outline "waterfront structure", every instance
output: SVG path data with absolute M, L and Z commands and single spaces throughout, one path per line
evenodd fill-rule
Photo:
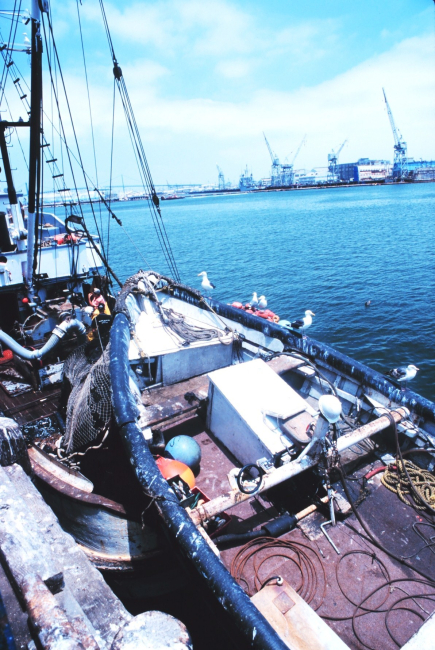
M 217 164 L 216 167 L 217 165 L 218 175 L 219 173 L 218 180 L 218 189 L 221 190 L 225 190 L 226 186 L 225 183 L 225 179 L 224 174 L 220 167 Z
M 328 182 L 337 182 L 337 171 L 338 159 L 341 152 L 343 148 L 347 142 L 347 138 L 341 145 L 336 153 L 332 149 L 332 151 L 328 156 Z
M 294 171 L 294 184 L 297 186 L 304 186 L 320 184 L 326 184 L 328 181 L 328 169 L 325 167 L 319 167 L 309 170 L 301 169 Z
M 394 157 L 393 178 L 396 180 L 401 180 L 407 177 L 408 173 L 407 160 L 407 144 L 403 139 L 399 130 L 396 125 L 383 87 L 383 93 L 389 119 L 394 139 Z
M 369 182 L 384 181 L 392 175 L 393 167 L 389 161 L 379 160 L 367 160 L 367 162 L 362 162 L 362 158 L 354 167 L 354 181 L 358 183 Z
M 253 174 L 249 172 L 247 165 L 245 171 L 241 174 L 239 182 L 239 187 L 240 191 L 250 191 L 258 189 L 258 184 L 253 178 Z

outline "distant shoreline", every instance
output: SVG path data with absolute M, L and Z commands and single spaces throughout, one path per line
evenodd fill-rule
M 423 180 L 419 181 L 402 181 L 392 182 L 378 181 L 358 183 L 354 182 L 348 183 L 340 183 L 318 184 L 287 187 L 270 187 L 251 190 L 229 189 L 231 190 L 211 190 L 191 192 L 183 198 L 217 195 L 242 194 L 254 194 L 268 192 L 281 192 L 307 190 L 311 189 L 322 190 L 341 188 L 347 188 L 371 186 L 382 186 L 411 185 L 415 184 L 432 183 L 435 181 L 431 180 Z

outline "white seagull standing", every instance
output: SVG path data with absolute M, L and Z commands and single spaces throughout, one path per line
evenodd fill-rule
M 258 300 L 258 307 L 263 310 L 267 308 L 267 300 L 265 296 L 263 294 Z
M 292 328 L 301 330 L 303 332 L 310 327 L 313 321 L 312 320 L 312 316 L 316 316 L 315 315 L 311 310 L 307 310 L 306 309 L 304 318 L 291 322 L 291 326 Z
M 257 294 L 256 292 L 253 292 L 251 303 L 251 306 L 257 308 L 259 303 L 258 299 Z
M 405 387 L 401 390 L 405 390 L 406 386 L 408 381 L 414 379 L 416 375 L 419 370 L 419 368 L 412 364 L 411 365 L 396 368 L 391 370 L 387 372 L 387 375 L 395 379 L 399 382 L 405 382 Z
M 198 276 L 202 276 L 202 279 L 201 286 L 205 292 L 207 290 L 210 291 L 216 288 L 214 284 L 209 281 L 208 277 L 206 272 L 202 272 L 198 274 Z

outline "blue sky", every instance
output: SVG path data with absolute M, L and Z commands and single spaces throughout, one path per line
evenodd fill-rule
M 272 2 L 217 0 L 164 0 L 157 2 L 123 2 L 105 4 L 114 47 L 130 92 L 155 183 L 217 182 L 216 164 L 220 165 L 227 177 L 235 182 L 246 163 L 257 178 L 269 175 L 269 159 L 262 135 L 263 130 L 280 159 L 292 158 L 305 133 L 308 138 L 294 167 L 309 167 L 327 165 L 327 153 L 348 139 L 339 161 L 351 162 L 361 157 L 393 159 L 393 140 L 381 91 L 385 88 L 397 124 L 408 143 L 409 155 L 419 158 L 435 158 L 435 6 L 432 0 L 368 0 L 359 3 L 339 0 L 276 0 Z M 111 131 L 112 74 L 110 57 L 97 0 L 83 0 L 80 9 L 86 53 L 98 157 L 104 160 L 99 170 L 100 182 L 107 182 Z M 88 112 L 77 24 L 77 3 L 53 3 L 54 29 L 85 161 L 92 163 Z M 138 177 L 126 148 L 126 136 L 119 101 L 116 110 L 114 182 L 134 182 Z

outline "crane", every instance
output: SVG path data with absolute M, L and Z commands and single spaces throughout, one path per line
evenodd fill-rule
M 271 186 L 275 186 L 280 184 L 280 168 L 281 168 L 278 157 L 276 155 L 272 150 L 264 132 L 263 131 L 263 135 L 270 155 L 272 163 L 271 172 Z
M 218 189 L 221 190 L 225 190 L 225 180 L 224 175 L 222 171 L 218 165 L 216 165 L 218 172 L 219 175 L 218 180 Z
M 408 175 L 407 162 L 407 144 L 403 139 L 399 130 L 396 126 L 394 120 L 386 95 L 384 88 L 382 88 L 385 102 L 391 127 L 393 134 L 395 144 L 394 145 L 394 155 L 393 178 L 400 180 Z
M 293 171 L 295 161 L 300 151 L 306 140 L 306 134 L 305 134 L 295 154 L 291 163 L 286 162 L 282 166 L 281 164 L 280 186 L 289 186 L 294 185 L 294 169 Z
M 332 151 L 328 156 L 328 182 L 337 182 L 337 171 L 338 159 L 341 152 L 348 140 L 346 138 L 345 141 L 342 143 L 337 152 Z
M 304 145 L 306 141 L 307 135 L 305 134 L 294 156 L 292 161 L 292 165 L 294 165 L 296 159 L 303 145 Z

